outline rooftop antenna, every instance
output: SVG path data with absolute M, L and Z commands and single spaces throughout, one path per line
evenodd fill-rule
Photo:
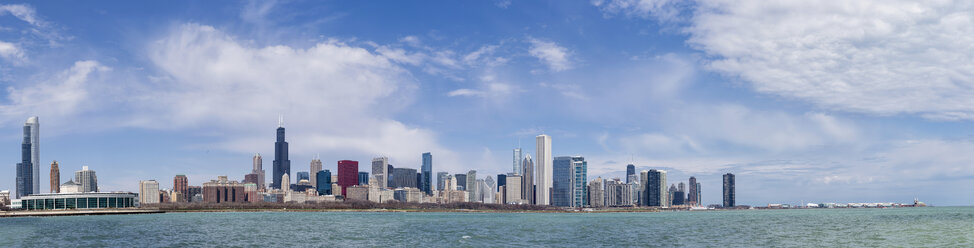
M 283 114 L 282 114 L 280 115 L 279 116 L 279 126 L 278 126 L 279 128 L 283 127 L 284 123 L 283 118 Z

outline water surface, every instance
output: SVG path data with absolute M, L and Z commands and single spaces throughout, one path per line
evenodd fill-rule
M 793 247 L 822 245 L 848 247 L 875 246 L 916 247 L 974 247 L 974 207 L 932 207 L 928 208 L 867 209 L 752 210 L 736 211 L 640 213 L 399 213 L 353 212 L 258 212 L 236 213 L 176 213 L 136 215 L 0 218 L 0 247 L 71 247 L 75 246 L 120 247 L 268 247 L 431 247 L 540 246 L 574 247 Z

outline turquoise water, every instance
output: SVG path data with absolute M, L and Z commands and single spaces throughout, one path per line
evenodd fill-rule
M 788 247 L 821 246 L 860 247 L 864 246 L 925 247 L 974 247 L 974 207 L 938 207 L 933 208 L 765 210 L 697 212 L 629 213 L 391 213 L 355 212 L 350 213 L 318 212 L 285 213 L 281 212 L 251 213 L 176 213 L 139 215 L 0 218 L 0 247 L 188 247 L 269 247 L 430 247 L 541 246 L 568 247 Z

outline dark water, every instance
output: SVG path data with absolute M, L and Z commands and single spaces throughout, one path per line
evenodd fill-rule
M 0 247 L 239 247 L 475 247 L 498 246 L 613 247 L 801 247 L 809 246 L 870 247 L 974 247 L 974 207 L 937 207 L 933 208 L 769 210 L 700 212 L 555 214 L 545 213 L 340 213 L 322 212 L 300 213 L 182 213 L 137 215 L 0 218 Z

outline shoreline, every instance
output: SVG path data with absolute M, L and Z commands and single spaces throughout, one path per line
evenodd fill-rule
M 0 211 L 0 218 L 11 217 L 43 217 L 66 216 L 102 215 L 118 215 L 141 214 L 157 214 L 166 213 L 166 211 L 155 209 L 92 209 L 90 210 L 58 210 L 36 211 Z
M 577 214 L 594 213 L 651 213 L 674 212 L 703 212 L 726 211 L 759 210 L 786 210 L 819 209 L 887 209 L 885 208 L 764 208 L 742 209 L 703 209 L 699 210 L 677 209 L 624 208 L 616 209 L 583 209 L 571 210 L 567 209 L 559 210 L 548 209 L 544 210 L 513 210 L 491 209 L 432 209 L 410 208 L 397 209 L 393 208 L 286 208 L 253 208 L 173 209 L 145 208 L 134 208 L 132 209 L 104 209 L 70 210 L 26 211 L 0 211 L 0 218 L 9 217 L 44 217 L 67 216 L 98 215 L 158 214 L 169 213 L 246 213 L 269 212 L 287 213 L 292 212 L 296 213 L 305 212 L 353 212 L 364 213 L 368 212 L 385 213 L 573 213 Z

